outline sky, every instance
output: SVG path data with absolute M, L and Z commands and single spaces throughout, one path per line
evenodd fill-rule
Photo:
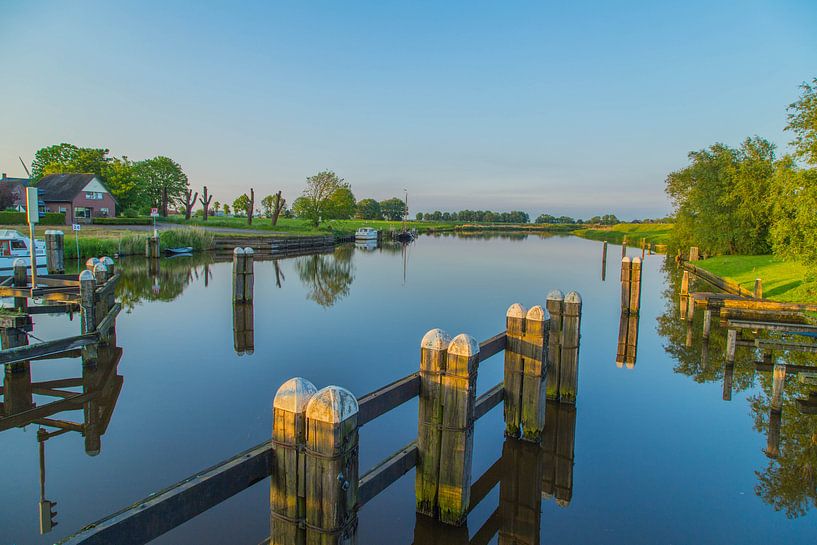
M 24 177 L 19 155 L 29 164 L 36 149 L 61 142 L 107 149 L 135 160 L 166 154 L 181 164 L 195 190 L 207 185 L 216 200 L 227 203 L 254 186 L 257 199 L 281 189 L 290 203 L 301 193 L 306 177 L 329 168 L 351 184 L 355 197 L 383 199 L 409 192 L 411 212 L 467 209 L 516 210 L 582 217 L 612 212 L 625 219 L 663 216 L 672 211 L 663 191 L 666 174 L 687 164 L 687 152 L 721 142 L 737 146 L 746 136 L 761 135 L 787 151 L 786 107 L 798 97 L 800 84 L 817 76 L 817 1 L 479 2 L 288 2 L 74 1 L 0 0 L 0 171 Z

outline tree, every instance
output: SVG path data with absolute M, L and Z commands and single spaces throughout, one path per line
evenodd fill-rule
M 785 129 L 794 133 L 795 137 L 791 143 L 795 150 L 794 155 L 812 165 L 817 165 L 817 78 L 814 78 L 811 83 L 804 82 L 801 86 L 802 93 L 799 99 L 788 107 L 788 123 Z
M 254 190 L 252 187 L 250 190 L 249 202 L 247 204 L 247 215 L 248 225 L 251 225 L 253 217 L 255 200 L 254 195 Z
M 112 158 L 103 165 L 101 176 L 117 203 L 120 210 L 133 209 L 146 209 L 148 204 L 140 183 L 135 165 L 125 155 L 122 158 Z
M 395 197 L 379 202 L 382 215 L 385 219 L 394 221 L 402 219 L 407 210 L 404 201 Z
M 330 198 L 335 192 L 339 188 L 343 185 L 343 179 L 339 178 L 333 171 L 322 171 L 306 179 L 306 186 L 301 197 L 295 201 L 298 203 L 301 199 L 299 216 L 310 220 L 314 226 L 318 226 L 321 220 L 330 206 Z
M 325 213 L 326 219 L 349 219 L 354 215 L 356 208 L 356 201 L 349 184 L 341 184 L 329 197 Z
M 242 194 L 233 201 L 233 212 L 237 217 L 243 213 L 247 213 L 250 203 L 250 199 L 248 195 Z
M 193 207 L 198 197 L 198 193 L 197 192 L 194 194 L 192 189 L 188 189 L 185 194 L 185 197 L 183 202 L 185 218 L 186 220 L 190 220 Z
M 286 200 L 282 196 L 282 191 L 280 190 L 274 195 L 269 195 L 262 200 L 262 204 L 268 212 L 269 216 L 271 219 L 271 223 L 274 227 L 276 225 L 280 215 L 286 204 Z
M 230 213 L 230 206 L 226 203 L 224 203 L 223 206 L 223 210 L 225 215 L 228 216 Z
M 207 221 L 209 213 L 209 206 L 213 196 L 208 194 L 208 190 L 207 186 L 204 186 L 202 196 L 199 200 L 202 207 L 203 215 L 203 220 Z M 215 211 L 219 210 L 220 203 L 217 200 L 215 203 Z
M 214 213 L 222 210 L 222 207 L 220 202 L 218 201 L 216 201 L 213 203 L 213 207 Z
M 786 156 L 777 163 L 772 182 L 772 212 L 775 220 L 770 232 L 774 253 L 787 259 L 801 261 L 813 269 L 817 268 L 817 216 L 814 211 L 817 210 L 817 169 L 798 169 L 792 157 Z
M 103 176 L 103 167 L 107 163 L 109 150 L 98 148 L 80 148 L 72 144 L 63 143 L 39 149 L 35 154 L 32 164 L 32 179 L 36 184 L 44 175 L 64 173 L 92 173 L 99 176 Z
M 377 220 L 382 219 L 380 204 L 375 199 L 367 198 L 358 202 L 356 206 L 356 217 L 361 219 L 372 220 Z
M 158 156 L 151 159 L 146 159 L 135 164 L 138 177 L 150 202 L 160 208 L 160 212 L 163 217 L 167 216 L 169 205 L 179 203 L 188 188 L 188 178 L 178 163 L 165 156 Z
M 9 184 L 5 183 L 0 183 L 0 210 L 4 210 L 14 205 L 14 197 L 13 193 Z
M 418 212 L 415 217 L 416 221 L 422 221 L 424 217 L 424 214 L 420 212 Z
M 553 216 L 549 214 L 541 214 L 536 218 L 535 223 L 540 224 L 547 224 L 556 223 L 556 218 Z

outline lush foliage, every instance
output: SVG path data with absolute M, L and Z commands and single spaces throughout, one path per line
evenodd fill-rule
M 647 223 L 620 223 L 613 226 L 580 229 L 573 231 L 575 235 L 593 240 L 606 241 L 616 244 L 620 244 L 626 241 L 631 244 L 638 244 L 642 238 L 648 243 L 659 245 L 668 244 L 673 230 L 673 224 Z
M 407 211 L 405 202 L 398 198 L 394 197 L 389 199 L 384 200 L 379 203 L 382 217 L 387 220 L 397 221 L 403 218 Z
M 453 221 L 466 222 L 489 223 L 512 223 L 516 224 L 525 223 L 529 223 L 530 219 L 527 213 L 520 211 L 503 212 L 463 210 L 459 212 L 443 212 L 437 211 L 430 213 L 423 213 L 421 218 L 425 221 Z
M 98 217 L 93 219 L 93 224 L 104 225 L 151 225 L 153 221 L 153 218 L 147 217 L 130 217 L 122 216 L 120 217 L 106 218 Z
M 795 156 L 813 166 L 817 165 L 817 78 L 814 78 L 811 83 L 802 83 L 801 88 L 802 94 L 798 100 L 789 106 L 788 124 L 786 129 L 794 133 L 795 137 L 791 143 L 795 149 Z
M 27 225 L 27 216 L 25 212 L 7 211 L 0 211 L 0 225 Z M 65 225 L 65 214 L 61 213 L 46 213 L 45 215 L 40 217 L 39 225 Z
M 329 196 L 324 218 L 327 219 L 348 219 L 352 218 L 356 210 L 356 201 L 349 184 L 342 184 Z
M 165 156 L 157 156 L 157 157 L 140 161 L 133 166 L 141 185 L 140 190 L 146 199 L 153 205 L 159 207 L 161 216 L 167 216 L 169 206 L 181 204 L 188 187 L 188 178 L 178 163 Z
M 246 194 L 242 194 L 233 201 L 233 210 L 236 215 L 247 215 L 250 204 L 250 197 Z
M 371 198 L 367 198 L 357 202 L 355 217 L 361 219 L 368 219 L 373 220 L 378 219 L 382 219 L 382 214 L 380 204 L 375 200 Z
M 316 228 L 321 221 L 327 217 L 327 212 L 331 213 L 333 204 L 330 199 L 338 189 L 349 186 L 333 172 L 326 170 L 307 178 L 306 185 L 302 195 L 293 204 L 293 210 L 298 216 L 309 220 Z

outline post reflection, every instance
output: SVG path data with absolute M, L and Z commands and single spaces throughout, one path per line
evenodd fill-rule
M 237 355 L 241 356 L 245 354 L 250 355 L 254 354 L 254 306 L 252 301 L 242 303 L 233 301 L 233 327 L 234 349 Z
M 618 342 L 618 347 L 616 359 L 616 365 L 620 368 L 626 365 L 628 369 L 634 368 L 636 362 L 639 324 L 639 314 L 634 315 L 622 312 L 620 318 Z

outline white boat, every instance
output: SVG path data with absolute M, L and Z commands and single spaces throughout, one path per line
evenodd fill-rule
M 0 229 L 0 276 L 11 276 L 13 269 L 13 263 L 18 259 L 22 259 L 29 268 L 31 263 L 30 256 L 30 242 L 29 238 L 22 235 L 17 230 Z M 45 245 L 44 241 L 35 239 L 35 250 L 38 272 L 41 267 L 45 268 L 46 264 L 46 258 Z
M 369 251 L 373 251 L 378 248 L 378 244 L 377 240 L 355 240 L 355 247 L 360 250 Z
M 361 227 L 356 231 L 355 236 L 355 241 L 378 240 L 378 232 L 376 229 L 369 227 Z

